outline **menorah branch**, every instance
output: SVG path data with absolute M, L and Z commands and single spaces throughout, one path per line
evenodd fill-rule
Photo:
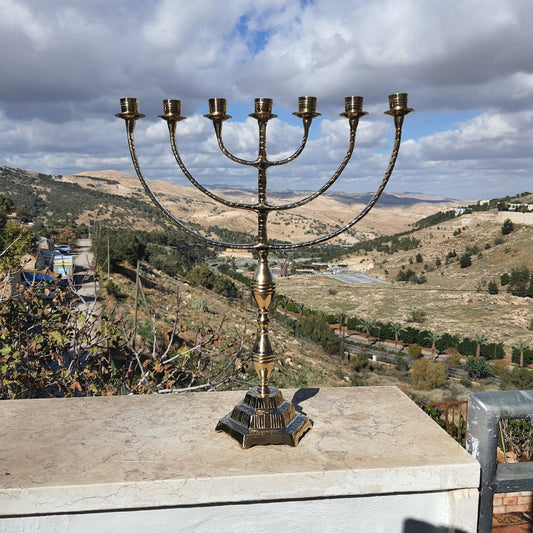
M 178 150 L 175 131 L 169 130 L 171 150 L 180 169 L 190 183 L 207 196 L 217 202 L 225 206 L 230 208 L 245 209 L 249 210 L 254 208 L 255 204 L 243 203 L 228 200 L 218 195 L 201 185 L 191 174 L 183 162 Z

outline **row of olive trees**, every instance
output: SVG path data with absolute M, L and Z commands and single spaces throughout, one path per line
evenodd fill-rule
M 461 355 L 483 357 L 488 360 L 505 358 L 503 343 L 490 342 L 484 333 L 479 333 L 471 337 L 465 337 L 418 328 L 398 322 L 382 322 L 366 317 L 348 317 L 317 312 L 307 308 L 303 304 L 298 303 L 283 295 L 276 295 L 276 306 L 299 315 L 314 314 L 327 324 L 336 324 L 342 321 L 348 330 L 362 332 L 378 341 L 384 339 L 394 341 L 395 349 L 399 346 L 415 344 L 431 349 L 432 354 L 441 353 L 449 349 L 456 349 Z M 527 365 L 533 362 L 533 348 L 517 343 L 513 349 L 513 361 L 517 353 L 522 355 L 515 362 Z M 422 312 L 416 309 L 408 319 L 411 322 L 423 322 L 425 318 Z

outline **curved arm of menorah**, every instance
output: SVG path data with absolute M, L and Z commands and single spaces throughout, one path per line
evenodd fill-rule
M 393 148 L 385 174 L 378 188 L 366 206 L 362 209 L 360 213 L 353 218 L 346 224 L 340 228 L 326 235 L 312 240 L 289 244 L 269 244 L 269 249 L 276 250 L 283 250 L 294 249 L 313 245 L 325 242 L 341 234 L 352 227 L 362 219 L 371 210 L 378 200 L 389 180 L 396 162 L 401 142 L 401 131 L 403 122 L 404 114 L 394 116 L 396 129 Z
M 290 156 L 282 160 L 278 161 L 268 161 L 268 166 L 277 166 L 286 164 L 294 160 L 301 154 L 305 147 L 307 143 L 312 118 L 304 117 L 303 120 L 304 131 L 301 143 L 295 152 Z
M 175 226 L 188 235 L 202 242 L 218 247 L 238 249 L 253 249 L 257 246 L 253 243 L 228 243 L 208 238 L 193 230 L 171 214 L 160 202 L 148 185 L 142 174 L 138 160 L 136 155 L 133 132 L 135 123 L 135 119 L 126 119 L 126 126 L 129 150 L 135 171 L 140 182 L 144 190 L 158 210 L 163 214 L 163 216 Z
M 170 143 L 172 151 L 176 161 L 182 172 L 189 181 L 190 183 L 207 196 L 216 201 L 230 208 L 249 209 L 254 209 L 255 204 L 242 203 L 228 200 L 218 195 L 207 189 L 198 182 L 195 179 L 188 170 L 182 160 L 177 147 L 176 137 L 174 124 L 170 122 L 168 123 L 170 138 Z
M 250 166 L 256 166 L 258 163 L 260 158 L 259 157 L 252 161 L 242 159 L 235 156 L 230 152 L 226 148 L 223 142 L 222 137 L 222 124 L 223 120 L 219 120 L 213 119 L 213 123 L 216 136 L 219 148 L 224 155 L 232 161 L 239 164 Z
M 298 201 L 292 203 L 275 206 L 270 206 L 267 208 L 271 211 L 277 211 L 293 209 L 305 205 L 324 193 L 326 191 L 336 182 L 346 167 L 352 156 L 355 146 L 356 131 L 358 125 L 359 117 L 350 117 L 350 130 L 349 145 L 347 151 L 343 160 L 334 174 L 320 189 L 308 196 Z

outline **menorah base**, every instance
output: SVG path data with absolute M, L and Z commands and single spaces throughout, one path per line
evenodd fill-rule
M 260 396 L 257 385 L 248 391 L 244 399 L 235 406 L 231 413 L 221 419 L 216 426 L 216 431 L 224 431 L 236 439 L 244 449 L 255 445 L 282 444 L 296 446 L 307 431 L 312 427 L 311 422 L 307 416 L 296 412 L 293 404 L 284 400 L 280 391 L 271 387 L 269 394 L 265 396 Z

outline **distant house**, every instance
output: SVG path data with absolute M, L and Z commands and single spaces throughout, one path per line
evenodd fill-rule
M 533 211 L 533 207 L 531 204 L 523 203 L 510 203 L 506 205 L 510 211 L 525 212 Z

